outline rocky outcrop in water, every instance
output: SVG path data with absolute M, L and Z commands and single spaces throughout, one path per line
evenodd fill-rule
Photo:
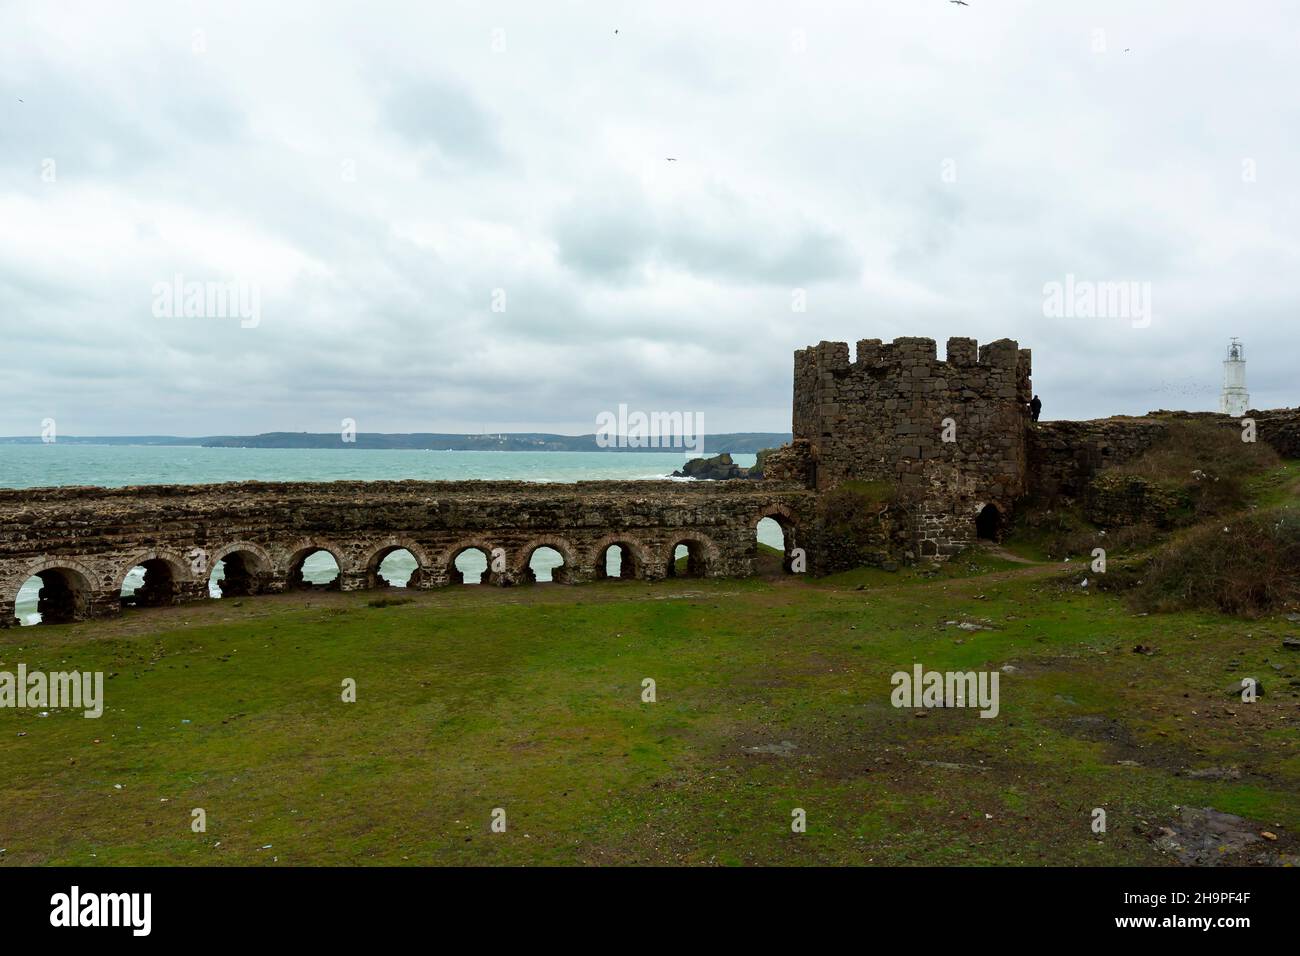
M 673 472 L 673 477 L 703 480 L 727 480 L 751 477 L 748 469 L 735 464 L 729 453 L 722 453 L 710 458 L 700 458 L 692 459 L 685 464 L 682 469 Z

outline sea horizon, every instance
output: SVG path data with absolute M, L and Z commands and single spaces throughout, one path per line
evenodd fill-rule
M 588 480 L 677 480 L 670 475 L 696 454 L 692 452 L 628 450 L 590 451 L 540 451 L 396 449 L 355 449 L 210 447 L 197 445 L 53 444 L 0 445 L 0 488 L 33 488 L 84 485 L 102 487 L 160 484 L 211 484 L 244 481 L 422 480 L 434 481 L 489 480 L 573 483 Z M 744 468 L 755 463 L 755 454 L 732 453 L 733 460 Z M 714 454 L 706 446 L 704 457 Z

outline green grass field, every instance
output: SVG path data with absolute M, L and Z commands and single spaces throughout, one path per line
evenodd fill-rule
M 1281 618 L 1246 623 L 1213 615 L 1136 616 L 1118 598 L 1080 588 L 1081 573 L 978 554 L 936 571 L 858 571 L 827 579 L 679 580 L 389 593 L 414 601 L 371 608 L 375 592 L 273 596 L 127 613 L 114 621 L 0 631 L 0 669 L 104 670 L 108 706 L 97 721 L 69 711 L 0 710 L 0 864 L 948 864 L 1159 865 L 1173 862 L 1151 839 L 1186 804 L 1239 814 L 1279 837 L 1266 848 L 1285 857 L 1300 846 L 1300 655 L 1280 645 L 1298 627 Z M 889 676 L 916 663 L 930 670 L 1002 669 L 1000 715 L 982 720 L 973 709 L 895 709 Z M 1266 694 L 1248 705 L 1225 691 L 1239 676 L 1257 676 Z M 1233 780 L 1192 779 L 1186 773 L 1234 767 Z M 1107 810 L 1107 833 L 1091 832 L 1092 810 Z M 793 809 L 807 811 L 807 833 L 791 832 Z M 206 811 L 207 832 L 191 832 L 191 810 Z M 494 807 L 506 810 L 506 833 L 490 830 Z M 341 701 L 343 679 L 356 680 L 357 702 Z M 644 678 L 656 681 L 656 702 L 641 701 Z

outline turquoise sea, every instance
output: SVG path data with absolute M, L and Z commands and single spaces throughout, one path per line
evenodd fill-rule
M 484 479 L 568 482 L 601 479 L 664 479 L 691 457 L 679 452 L 542 452 L 321 449 L 208 448 L 197 446 L 142 446 L 57 444 L 0 444 L 0 487 L 18 488 L 63 485 L 116 486 L 167 483 L 193 484 L 248 480 L 307 481 L 405 479 L 436 480 Z M 755 455 L 733 455 L 737 464 L 752 465 Z
M 0 487 L 33 488 L 67 485 L 120 486 L 140 484 L 197 484 L 247 480 L 286 481 L 379 480 L 384 479 L 457 480 L 471 479 L 558 482 L 605 479 L 663 481 L 689 457 L 681 452 L 523 452 L 332 449 L 262 449 L 71 444 L 58 442 L 47 444 L 0 444 Z M 338 571 L 331 556 L 318 551 L 304 565 L 304 577 L 315 583 L 327 583 Z M 403 585 L 416 565 L 407 552 L 398 552 L 386 559 L 380 570 L 389 581 Z M 36 607 L 40 581 L 33 579 L 25 584 L 18 596 L 17 615 L 23 623 L 39 623 Z M 469 552 L 456 561 L 467 583 L 475 583 L 487 566 L 480 552 Z M 550 581 L 550 570 L 561 563 L 557 554 L 539 551 L 532 564 L 539 581 Z M 759 525 L 758 539 L 778 549 L 782 546 L 781 528 L 769 519 Z M 142 575 L 138 568 L 127 577 L 122 593 L 130 595 L 141 583 Z M 221 568 L 216 569 L 209 587 L 214 597 L 220 595 Z M 734 454 L 733 459 L 743 467 L 754 464 L 755 455 Z

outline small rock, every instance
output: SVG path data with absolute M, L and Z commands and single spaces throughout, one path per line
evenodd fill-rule
M 1179 819 L 1169 827 L 1161 827 L 1162 835 L 1155 839 L 1155 845 L 1164 852 L 1170 853 L 1186 865 L 1207 866 L 1217 865 L 1229 854 L 1234 854 L 1249 848 L 1250 844 L 1258 841 L 1259 837 L 1249 830 L 1247 821 L 1240 817 L 1209 808 L 1182 807 Z
M 1237 767 L 1211 767 L 1186 771 L 1182 774 L 1189 779 L 1225 781 L 1241 779 L 1242 773 Z
M 1261 831 L 1260 835 L 1264 838 L 1271 841 L 1276 841 L 1278 838 L 1276 834 L 1270 831 L 1264 830 L 1266 831 Z
M 1243 693 L 1247 688 L 1243 684 L 1244 678 L 1237 680 L 1226 689 L 1226 696 L 1240 698 Z M 1252 678 L 1254 681 L 1254 692 L 1257 697 L 1261 697 L 1265 696 L 1265 691 L 1263 683 L 1256 678 Z
M 783 756 L 793 753 L 797 748 L 796 744 L 788 740 L 784 740 L 777 744 L 768 744 L 755 746 L 747 748 L 750 752 Z
M 1300 638 L 1284 638 L 1282 642 L 1282 648 L 1289 650 L 1300 650 Z

